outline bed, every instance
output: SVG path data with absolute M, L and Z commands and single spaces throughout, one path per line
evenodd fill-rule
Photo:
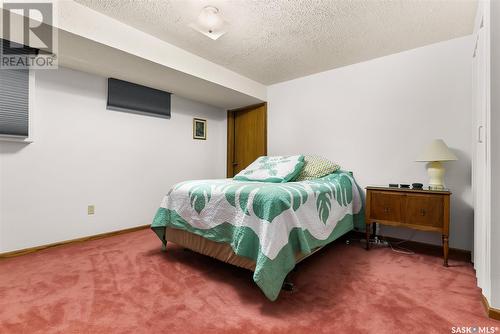
M 166 248 L 167 242 L 171 242 L 199 253 L 213 257 L 225 262 L 253 271 L 253 279 L 268 299 L 273 300 L 277 299 L 286 276 L 298 262 L 353 229 L 355 224 L 362 224 L 362 203 L 359 189 L 350 172 L 338 171 L 318 179 L 296 182 L 277 183 L 242 181 L 228 179 L 187 181 L 175 185 L 164 198 L 151 226 Z

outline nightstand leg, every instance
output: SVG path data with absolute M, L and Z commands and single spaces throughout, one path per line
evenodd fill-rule
M 448 237 L 447 235 L 443 235 L 442 237 L 443 243 L 443 247 L 444 265 L 446 267 L 448 267 L 448 258 L 449 246 Z
M 366 233 L 366 250 L 369 250 L 369 245 L 370 235 L 371 225 L 370 223 L 366 223 L 365 227 Z

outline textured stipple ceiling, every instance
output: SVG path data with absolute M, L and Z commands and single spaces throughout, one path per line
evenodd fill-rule
M 195 54 L 264 84 L 271 84 L 347 65 L 465 35 L 471 34 L 477 2 L 470 0 L 273 0 L 75 0 L 82 4 Z M 190 28 L 189 24 L 196 20 L 201 9 L 208 4 L 218 7 L 223 17 L 230 25 L 227 33 L 215 42 Z

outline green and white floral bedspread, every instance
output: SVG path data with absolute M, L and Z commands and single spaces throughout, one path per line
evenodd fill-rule
M 315 248 L 325 245 L 351 230 L 357 220 L 361 220 L 362 204 L 359 190 L 350 173 L 339 171 L 319 179 L 278 184 L 274 183 L 236 181 L 231 179 L 186 181 L 175 185 L 164 198 L 151 226 L 165 245 L 165 231 L 167 226 L 192 232 L 213 241 L 229 243 L 236 254 L 256 260 L 256 267 L 253 278 L 264 293 L 271 301 L 277 298 L 286 275 L 292 270 L 295 264 L 295 253 L 300 252 L 307 254 Z

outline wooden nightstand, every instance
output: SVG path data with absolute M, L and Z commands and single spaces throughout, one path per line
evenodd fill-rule
M 366 210 L 365 214 L 366 224 L 366 236 L 367 240 L 366 249 L 369 249 L 369 242 L 371 224 L 376 223 L 394 226 L 400 226 L 425 231 L 441 232 L 443 245 L 444 266 L 448 266 L 448 246 L 450 211 L 450 198 L 451 192 L 447 191 L 421 190 L 405 189 L 401 188 L 379 187 L 370 186 L 366 188 Z

